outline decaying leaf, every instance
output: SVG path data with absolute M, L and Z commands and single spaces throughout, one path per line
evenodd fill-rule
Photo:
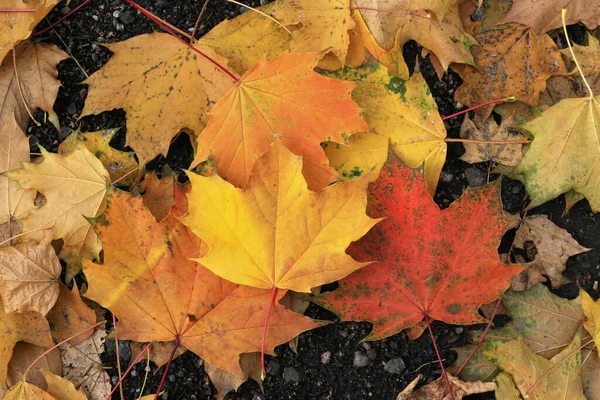
M 449 374 L 447 374 L 450 383 L 451 389 L 448 386 L 443 376 L 411 393 L 405 398 L 408 400 L 460 400 L 465 396 L 493 391 L 498 387 L 494 382 L 464 382 L 457 378 Z M 450 394 L 450 390 L 452 390 L 452 394 Z
M 154 342 L 149 349 L 145 351 L 143 355 L 139 358 L 138 363 L 149 359 L 152 362 L 159 368 L 163 367 L 171 358 L 171 354 L 176 341 L 172 341 L 168 342 Z M 146 343 L 131 342 L 130 346 L 131 348 L 131 362 L 133 362 L 146 346 Z M 174 360 L 186 352 L 188 350 L 180 344 L 171 359 Z
M 36 386 L 28 382 L 20 381 L 15 386 L 11 387 L 9 391 L 4 395 L 3 400 L 56 400 L 56 398 L 47 393 Z
M 350 93 L 356 84 L 327 78 L 313 71 L 320 57 L 317 53 L 293 54 L 287 53 L 270 62 L 260 61 L 242 77 L 240 83 L 231 89 L 210 111 L 211 118 L 207 126 L 197 137 L 198 151 L 192 166 L 197 165 L 211 156 L 217 171 L 235 186 L 242 187 L 246 185 L 255 164 L 269 149 L 276 136 L 292 152 L 303 157 L 303 171 L 310 188 L 314 190 L 323 188 L 337 178 L 337 173 L 331 167 L 319 143 L 327 141 L 342 142 L 355 133 L 369 131 L 369 127 L 359 115 L 359 107 L 352 101 Z
M 446 158 L 447 146 L 445 141 L 446 131 L 444 124 L 438 112 L 437 106 L 421 73 L 414 73 L 410 80 L 404 81 L 389 74 L 382 64 L 370 64 L 362 68 L 336 72 L 334 76 L 359 82 L 352 95 L 357 104 L 363 108 L 365 119 L 377 135 L 370 133 L 362 133 L 351 145 L 357 147 L 339 146 L 325 152 L 332 157 L 332 165 L 350 177 L 359 175 L 370 170 L 375 169 L 372 179 L 376 179 L 377 173 L 387 158 L 387 141 L 398 156 L 412 168 L 423 167 L 429 193 L 434 195 L 439 177 Z M 328 142 L 327 149 L 333 145 Z
M 56 46 L 42 43 L 25 42 L 15 48 L 19 81 L 23 95 L 22 97 L 17 83 L 12 56 L 6 57 L 0 66 L 0 123 L 4 124 L 14 116 L 21 129 L 26 130 L 30 118 L 27 109 L 34 110 L 38 108 L 48 112 L 50 121 L 58 127 L 59 123 L 57 114 L 52 110 L 60 85 L 57 68 L 59 62 L 69 56 Z M 15 16 L 17 13 L 1 13 L 2 18 L 8 15 Z M 8 0 L 10 2 L 23 4 L 22 0 Z M 3 56 L 0 44 L 0 58 Z M 23 97 L 27 105 L 23 105 Z M 0 31 L 5 27 L 1 24 Z M 5 3 L 7 0 L 3 0 L 0 4 Z M 59 1 L 52 0 L 52 4 Z M 39 3 L 44 1 L 34 0 Z
M 0 248 L 0 294 L 6 313 L 15 312 L 22 313 L 28 311 L 33 311 L 45 316 L 55 304 L 59 296 L 59 281 L 62 268 L 54 250 L 50 243 L 50 235 L 44 234 L 40 243 L 26 242 L 13 246 Z
M 159 223 L 143 204 L 141 198 L 114 189 L 110 193 L 105 214 L 93 223 L 102 241 L 104 252 L 104 266 L 85 261 L 85 272 L 89 285 L 86 296 L 112 311 L 120 321 L 114 337 L 142 342 L 179 340 L 181 344 L 215 366 L 238 375 L 242 374 L 238 360 L 239 354 L 260 350 L 264 321 L 272 291 L 239 286 L 223 280 L 190 259 L 200 256 L 200 241 L 172 216 Z M 288 340 L 303 331 L 323 324 L 293 313 L 275 303 L 270 319 L 272 323 L 267 332 L 266 351 L 272 352 L 275 346 Z
M 465 149 L 465 153 L 459 159 L 471 163 L 475 163 L 489 161 L 508 166 L 515 166 L 519 163 L 523 156 L 523 144 L 519 143 L 494 144 L 488 143 L 475 143 L 465 142 L 463 145 Z M 467 115 L 464 120 L 461 128 L 460 137 L 467 139 L 474 140 L 502 142 L 520 140 L 524 139 L 523 135 L 518 134 L 512 126 L 513 123 L 512 118 L 504 119 L 499 126 L 492 117 L 484 121 L 476 115 L 472 121 Z
M 106 194 L 109 175 L 101 163 L 82 143 L 78 143 L 70 154 L 63 156 L 50 153 L 42 149 L 43 162 L 39 163 L 24 163 L 22 168 L 8 172 L 7 176 L 16 181 L 22 188 L 38 190 L 46 197 L 46 204 L 31 211 L 22 221 L 25 231 L 52 227 L 52 239 L 64 239 L 64 245 L 59 256 L 68 262 L 67 280 L 69 280 L 79 271 L 81 259 L 96 259 L 101 249 L 101 243 L 86 218 L 96 217 L 104 211 Z
M 522 221 L 513 243 L 513 247 L 523 249 L 526 247 L 526 242 L 530 241 L 534 244 L 537 251 L 534 262 L 543 268 L 543 274 L 547 276 L 550 280 L 553 288 L 557 288 L 569 281 L 562 273 L 565 271 L 568 258 L 574 255 L 582 253 L 591 250 L 582 246 L 564 229 L 558 227 L 543 214 L 525 217 Z
M 584 326 L 589 333 L 591 334 L 597 347 L 600 345 L 600 302 L 595 302 L 587 292 L 580 288 L 580 292 L 582 300 L 582 305 L 583 311 L 586 317 L 586 321 L 584 322 Z
M 35 345 L 19 341 L 13 349 L 13 353 L 8 366 L 7 384 L 12 387 L 22 380 L 25 372 L 35 360 L 45 352 L 48 348 Z M 35 364 L 35 367 L 30 370 L 27 377 L 27 381 L 37 386 L 43 390 L 47 390 L 47 384 L 40 370 L 42 368 L 49 370 L 58 375 L 62 375 L 62 366 L 60 352 L 56 349 L 47 354 Z
M 174 184 L 175 178 L 172 171 L 166 166 L 163 170 L 162 178 L 160 180 L 155 171 L 146 174 L 144 180 L 140 185 L 146 190 L 142 196 L 144 204 L 147 207 L 158 222 L 162 221 L 169 214 L 171 207 L 175 204 L 174 197 Z
M 204 128 L 207 118 L 206 113 L 225 93 L 233 84 L 232 79 L 210 62 L 168 34 L 162 32 L 136 36 L 128 40 L 107 46 L 114 54 L 106 65 L 83 83 L 90 85 L 82 116 L 98 113 L 122 107 L 127 112 L 127 145 L 134 149 L 141 165 L 145 164 L 161 153 L 166 156 L 172 138 L 184 128 L 188 128 L 197 134 Z M 226 60 L 207 47 L 199 46 L 197 48 L 222 65 L 227 65 Z
M 528 28 L 520 26 L 508 25 L 475 36 L 480 45 L 472 49 L 476 67 L 466 66 L 456 66 L 455 70 L 460 74 L 464 81 L 455 93 L 455 97 L 460 103 L 472 106 L 480 105 L 491 100 L 504 99 L 513 96 L 518 100 L 533 106 L 537 105 L 540 93 L 546 86 L 546 80 L 553 75 L 566 74 L 566 68 L 554 43 L 549 36 L 538 36 Z M 485 118 L 491 113 L 493 106 L 488 106 L 478 110 L 478 114 Z
M 262 388 L 261 369 L 261 362 L 260 353 L 245 353 L 240 356 L 240 364 L 244 373 L 244 378 L 219 369 L 205 362 L 204 365 L 205 372 L 209 375 L 211 381 L 217 390 L 217 400 L 223 400 L 228 393 L 232 391 L 236 391 L 240 386 L 250 378 L 256 381 Z
M 597 82 L 600 78 L 600 41 L 594 36 L 588 33 L 587 38 L 588 43 L 586 47 L 575 43 L 572 44 L 572 50 L 578 62 L 584 76 L 585 76 L 592 87 L 596 86 Z M 564 56 L 571 60 L 572 60 L 572 55 L 569 49 L 562 49 L 561 52 Z M 571 74 L 578 75 L 579 73 L 573 61 L 573 64 Z
M 369 186 L 372 217 L 386 217 L 364 237 L 348 247 L 348 253 L 360 261 L 378 260 L 377 262 L 361 269 L 339 282 L 340 287 L 317 300 L 317 303 L 333 311 L 343 320 L 361 320 L 373 322 L 373 329 L 366 340 L 378 340 L 392 335 L 420 321 L 425 317 L 455 324 L 472 324 L 484 321 L 477 311 L 480 305 L 496 299 L 509 285 L 511 278 L 522 269 L 519 265 L 504 265 L 498 258 L 497 248 L 503 234 L 513 223 L 513 219 L 503 213 L 498 184 L 469 190 L 446 210 L 440 210 L 427 193 L 422 175 L 404 165 L 393 154 L 376 181 Z
M 531 0 L 514 0 L 511 8 L 508 13 L 499 23 L 517 22 L 521 24 L 529 26 L 537 33 L 542 34 L 556 28 L 562 27 L 561 14 L 561 10 L 564 8 L 568 9 L 565 22 L 567 26 L 580 22 L 587 26 L 590 30 L 596 28 L 600 23 L 600 4 L 583 0 L 545 0 L 541 1 Z
M 365 234 L 378 221 L 365 215 L 367 179 L 362 179 L 336 183 L 318 192 L 309 191 L 302 175 L 303 160 L 289 151 L 281 141 L 277 140 L 266 155 L 257 162 L 252 175 L 245 190 L 238 189 L 217 176 L 205 177 L 189 173 L 192 190 L 188 196 L 189 211 L 181 221 L 209 246 L 209 252 L 198 261 L 216 274 L 232 282 L 264 289 L 281 288 L 309 294 L 311 288 L 340 279 L 365 264 L 354 260 L 344 251 L 348 245 Z
M 85 330 L 96 323 L 96 313 L 83 302 L 79 294 L 78 285 L 74 282 L 72 291 L 60 284 L 60 293 L 54 306 L 47 316 L 52 332 L 53 338 L 57 341 L 61 341 L 66 339 Z M 75 338 L 70 340 L 71 344 L 76 346 L 92 335 L 91 331 L 80 335 Z
M 85 133 L 75 132 L 68 136 L 59 146 L 58 153 L 64 155 L 71 153 L 76 147 L 78 141 L 83 142 L 88 150 L 96 156 L 102 163 L 109 174 L 111 182 L 119 181 L 117 185 L 128 186 L 135 180 L 136 176 L 135 172 L 139 167 L 133 152 L 125 152 L 117 150 L 109 145 L 110 142 L 119 129 L 107 129 L 105 130 Z
M 81 389 L 77 390 L 73 384 L 65 378 L 56 375 L 46 369 L 41 369 L 48 386 L 46 392 L 56 399 L 63 400 L 89 400 L 85 394 Z
M 59 347 L 61 353 L 63 364 L 64 377 L 70 381 L 77 388 L 83 390 L 90 400 L 105 400 L 108 396 L 112 389 L 111 380 L 103 366 L 99 355 L 104 351 L 104 341 L 106 337 L 106 332 L 104 328 L 97 328 L 92 335 L 92 336 L 75 346 L 69 343 L 65 343 Z
M 549 360 L 534 353 L 525 343 L 521 337 L 495 343 L 483 352 L 507 373 L 511 375 L 513 381 L 520 394 L 523 398 L 536 399 L 556 399 L 561 398 L 579 400 L 585 400 L 581 380 L 581 356 L 578 350 L 581 340 L 581 333 L 579 332 L 564 350 Z M 529 391 L 535 383 L 537 383 L 530 393 Z M 553 367 L 554 369 L 546 375 Z M 542 378 L 540 382 L 536 381 Z

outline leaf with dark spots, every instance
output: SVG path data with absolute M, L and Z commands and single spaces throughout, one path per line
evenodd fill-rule
M 317 299 L 317 303 L 337 313 L 341 320 L 363 320 L 372 322 L 374 327 L 367 340 L 378 340 L 392 335 L 421 321 L 424 317 L 455 324 L 471 324 L 483 322 L 477 311 L 480 305 L 495 300 L 508 287 L 513 276 L 523 269 L 517 265 L 505 265 L 499 259 L 497 248 L 504 233 L 515 222 L 503 212 L 500 196 L 500 185 L 496 183 L 468 191 L 446 210 L 440 210 L 427 193 L 425 182 L 421 174 L 405 166 L 391 154 L 388 162 L 382 170 L 379 179 L 370 185 L 371 205 L 371 216 L 375 218 L 386 217 L 364 237 L 350 246 L 347 252 L 359 261 L 378 261 L 359 270 L 340 282 L 340 288 Z

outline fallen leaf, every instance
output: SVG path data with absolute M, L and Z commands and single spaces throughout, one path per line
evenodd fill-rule
M 232 70 L 241 75 L 247 71 L 264 57 L 269 61 L 274 59 L 290 48 L 291 35 L 278 24 L 272 20 L 256 12 L 246 12 L 235 18 L 223 21 L 199 39 L 197 43 L 210 47 L 220 55 L 228 59 L 228 65 Z M 278 0 L 261 7 L 255 8 L 268 15 L 272 14 L 272 7 L 284 1 Z M 311 16 L 304 16 L 305 20 Z
M 125 152 L 117 150 L 109 145 L 110 141 L 119 130 L 119 128 L 85 133 L 75 132 L 70 135 L 59 145 L 58 154 L 66 155 L 72 152 L 76 147 L 78 141 L 83 142 L 86 148 L 100 160 L 109 174 L 111 182 L 119 181 L 117 185 L 128 186 L 134 182 L 136 178 L 135 172 L 139 167 L 133 152 Z
M 0 247 L 0 294 L 6 313 L 14 312 L 23 313 L 27 311 L 33 311 L 45 316 L 55 304 L 59 296 L 60 276 L 62 269 L 59 261 L 53 248 L 50 244 L 50 235 L 44 234 L 41 242 L 37 243 L 27 242 L 8 247 Z
M 60 126 L 57 114 L 52 110 L 60 85 L 57 68 L 60 61 L 69 56 L 56 46 L 40 43 L 25 42 L 16 47 L 16 61 L 18 72 L 18 82 L 15 74 L 14 63 L 12 57 L 6 57 L 0 67 L 0 124 L 5 123 L 14 117 L 22 130 L 27 129 L 30 117 L 27 108 L 34 112 L 37 107 L 49 113 L 49 119 L 56 127 Z M 3 16 L 14 16 L 18 13 L 2 13 Z M 22 0 L 7 0 L 14 2 L 18 2 L 22 4 Z M 21 84 L 22 96 L 17 82 Z M 0 58 L 3 56 L 0 44 Z M 52 0 L 52 4 L 59 1 Z M 19 13 L 20 16 L 28 13 Z M 36 0 L 37 4 L 42 1 Z M 22 102 L 24 98 L 26 105 Z
M 350 180 L 361 176 L 366 173 L 370 173 L 372 181 L 377 178 L 379 171 L 385 162 L 387 157 L 389 138 L 374 132 L 356 133 L 348 139 L 348 145 L 331 142 L 326 142 L 323 147 L 326 155 L 331 165 L 343 179 Z M 364 115 L 367 116 L 368 112 Z
M 169 214 L 171 207 L 175 204 L 174 197 L 174 178 L 173 171 L 166 165 L 162 174 L 162 178 L 160 179 L 155 171 L 145 175 L 144 180 L 140 185 L 146 190 L 142 196 L 144 204 L 147 207 L 158 222 L 162 221 Z
M 539 264 L 534 263 L 530 263 L 523 271 L 513 278 L 511 285 L 511 289 L 515 291 L 524 291 L 528 290 L 532 287 L 538 283 L 542 283 L 548 281 L 544 273 L 544 268 Z M 527 263 L 521 263 L 524 265 Z
M 334 155 L 332 165 L 342 166 L 343 171 L 350 171 L 350 177 L 374 168 L 373 181 L 378 176 L 378 172 L 387 158 L 388 151 L 385 145 L 388 140 L 392 149 L 406 164 L 413 168 L 424 167 L 428 191 L 432 196 L 435 192 L 439 177 L 446 158 L 447 146 L 445 140 L 446 130 L 428 86 L 420 73 L 414 73 L 410 80 L 404 81 L 389 74 L 382 64 L 369 64 L 362 68 L 349 70 L 345 69 L 333 75 L 339 78 L 360 82 L 351 95 L 357 104 L 363 108 L 365 120 L 379 137 L 369 133 L 362 134 L 354 143 L 357 147 L 356 151 L 351 147 L 341 147 L 336 150 L 326 152 Z
M 541 1 L 533 0 L 514 0 L 511 8 L 507 15 L 498 23 L 502 24 L 512 22 L 516 22 L 531 27 L 536 33 L 541 34 L 550 30 L 562 27 L 561 14 L 563 8 L 569 9 L 565 20 L 566 25 L 572 25 L 580 22 L 587 26 L 590 30 L 596 28 L 600 23 L 600 4 L 583 0 L 545 0 Z
M 398 394 L 396 400 L 408 400 L 414 391 L 415 387 L 417 386 L 419 382 L 422 378 L 422 375 L 419 374 L 416 378 L 412 380 L 410 384 L 406 387 L 404 388 L 402 392 Z
M 522 400 L 522 398 L 512 379 L 510 375 L 505 373 L 500 373 L 496 378 L 496 382 L 498 386 L 495 393 L 497 399 L 508 400 Z
M 581 300 L 583 311 L 587 319 L 583 322 L 586 331 L 590 333 L 597 347 L 600 345 L 600 302 L 595 302 L 588 293 L 584 289 L 580 289 Z
M 481 381 L 488 382 L 497 377 L 499 371 L 496 365 L 483 355 L 481 347 L 471 356 L 476 347 L 475 344 L 471 344 L 461 347 L 451 349 L 457 353 L 457 357 L 453 365 L 446 367 L 446 371 L 451 374 L 456 374 L 469 357 L 471 357 L 468 363 L 458 376 L 461 380 L 471 382 Z
M 104 352 L 104 343 L 106 336 L 106 332 L 104 328 L 97 328 L 91 336 L 75 346 L 70 343 L 65 343 L 59 347 L 62 356 L 64 377 L 70 381 L 76 388 L 80 388 L 87 395 L 89 400 L 106 400 L 112 389 L 111 380 L 102 363 L 99 355 Z
M 600 211 L 600 193 L 596 189 L 600 180 L 600 170 L 596 167 L 600 158 L 600 150 L 598 150 L 600 109 L 598 98 L 588 97 L 580 98 L 564 99 L 548 109 L 539 117 L 521 126 L 533 136 L 533 140 L 521 163 L 511 172 L 512 176 L 523 181 L 530 196 L 532 207 L 541 204 L 571 190 L 578 192 L 587 198 L 593 211 Z
M 591 250 L 582 246 L 564 229 L 558 227 L 544 215 L 539 215 L 527 216 L 523 219 L 514 239 L 513 246 L 519 249 L 524 249 L 527 241 L 532 241 L 537 251 L 534 262 L 543 268 L 543 274 L 549 278 L 553 288 L 557 288 L 570 281 L 562 274 L 566 269 L 566 263 L 569 257 Z
M 48 347 L 43 347 L 23 342 L 18 342 L 13 350 L 13 354 L 8 365 L 7 385 L 11 387 L 23 379 L 23 374 L 38 357 L 48 350 Z M 50 370 L 54 373 L 60 375 L 62 374 L 62 364 L 59 350 L 55 349 L 47 354 L 35 364 L 35 367 L 30 370 L 27 377 L 27 381 L 37 386 L 43 390 L 47 390 L 47 384 L 39 368 L 44 368 Z
M 348 253 L 359 261 L 374 260 L 378 262 L 361 269 L 339 282 L 339 288 L 318 299 L 317 303 L 335 312 L 341 320 L 369 321 L 373 323 L 373 330 L 365 340 L 378 340 L 392 335 L 427 318 L 461 325 L 479 323 L 485 320 L 477 313 L 480 306 L 497 298 L 509 285 L 511 278 L 522 269 L 517 265 L 505 265 L 499 260 L 497 249 L 503 234 L 515 221 L 503 212 L 499 184 L 469 190 L 446 210 L 440 210 L 428 194 L 422 175 L 405 166 L 392 154 L 377 181 L 369 185 L 371 214 L 373 218 L 386 217 L 365 236 L 348 248 Z
M 209 246 L 209 252 L 198 261 L 211 271 L 229 281 L 264 289 L 281 288 L 309 294 L 311 288 L 338 280 L 366 264 L 352 259 L 345 251 L 348 245 L 362 236 L 378 221 L 365 215 L 367 179 L 336 183 L 318 192 L 309 191 L 302 175 L 302 159 L 294 155 L 278 140 L 257 164 L 245 190 L 238 189 L 217 176 L 205 177 L 188 173 L 192 188 L 188 196 L 189 212 L 181 221 Z
M 303 157 L 304 175 L 311 189 L 321 189 L 337 178 L 335 170 L 331 168 L 319 143 L 327 141 L 342 142 L 353 134 L 370 130 L 359 114 L 359 107 L 351 100 L 350 93 L 356 84 L 327 78 L 312 71 L 319 60 L 317 53 L 303 54 L 284 54 L 270 62 L 260 61 L 242 77 L 240 83 L 231 89 L 210 111 L 211 118 L 206 128 L 197 136 L 198 150 L 192 167 L 211 156 L 217 171 L 235 186 L 242 187 L 246 185 L 256 161 L 268 151 L 273 140 L 276 136 L 292 152 Z
M 205 58 L 199 55 L 167 33 L 154 33 L 137 36 L 122 42 L 106 45 L 114 54 L 107 64 L 82 83 L 89 85 L 88 95 L 81 116 L 88 115 L 119 108 L 124 109 L 127 115 L 127 145 L 134 149 L 141 165 L 145 164 L 160 154 L 167 155 L 171 139 L 185 127 L 198 134 L 204 128 L 207 118 L 206 113 L 225 93 L 233 84 L 232 79 Z M 204 46 L 196 47 L 221 65 L 226 65 L 226 60 Z
M 171 341 L 167 342 L 154 342 L 149 349 L 149 357 L 147 349 L 139 359 L 138 363 L 149 359 L 152 362 L 159 368 L 167 364 L 170 359 L 174 360 L 186 352 L 188 350 L 180 344 L 171 359 L 171 355 L 175 341 Z M 131 364 L 135 360 L 145 347 L 146 347 L 147 343 L 130 342 L 131 352 Z
M 7 118 L 3 124 L 0 124 L 0 173 L 4 173 L 11 170 L 21 167 L 21 163 L 30 161 L 29 146 L 29 140 L 18 126 L 14 118 Z M 33 202 L 36 195 L 36 190 L 22 190 L 17 183 L 2 175 L 0 178 L 0 224 L 6 224 L 8 237 L 14 235 L 12 229 L 8 229 L 9 221 L 13 221 L 22 218 L 34 207 Z
M 423 47 L 434 53 L 445 71 L 451 63 L 473 64 L 473 58 L 471 54 L 471 47 L 478 43 L 464 30 L 455 1 L 441 1 L 437 2 L 428 0 L 411 1 L 379 0 L 353 0 L 353 4 L 364 9 L 354 11 L 353 15 L 363 42 L 369 53 L 388 68 L 391 74 L 408 80 L 408 70 L 402 55 L 402 49 L 407 42 L 414 40 Z M 376 10 L 386 10 L 386 12 L 380 12 Z
M 77 390 L 71 382 L 64 378 L 60 377 L 44 368 L 40 370 L 42 371 L 48 385 L 47 393 L 49 394 L 58 400 L 85 400 L 89 399 L 81 389 Z
M 82 301 L 76 282 L 74 282 L 72 291 L 63 285 L 59 285 L 60 293 L 56 303 L 47 316 L 52 332 L 52 336 L 57 342 L 65 340 L 72 336 L 82 332 L 96 323 L 96 313 Z M 73 345 L 77 345 L 85 340 L 92 335 L 92 331 L 82 334 L 69 341 Z
M 84 270 L 89 286 L 86 296 L 112 311 L 120 320 L 115 334 L 116 338 L 142 342 L 179 340 L 183 346 L 219 368 L 241 375 L 238 359 L 240 353 L 260 351 L 264 320 L 271 295 L 270 291 L 239 286 L 223 280 L 190 259 L 200 256 L 200 242 L 172 216 L 158 223 L 142 202 L 141 198 L 115 189 L 110 192 L 106 214 L 94 221 L 94 226 L 102 240 L 104 252 L 104 266 L 86 260 Z M 293 313 L 275 303 L 270 319 L 271 325 L 267 331 L 266 352 L 272 352 L 275 346 L 284 342 L 304 331 L 323 324 Z
M 600 358 L 598 354 L 598 349 L 589 350 L 585 347 L 582 351 L 582 383 L 585 396 L 589 400 L 600 400 L 600 381 L 598 378 L 598 372 L 600 369 Z
M 39 346 L 46 347 L 51 347 L 53 343 L 47 321 L 39 314 L 34 312 L 16 313 L 5 313 L 3 305 L 0 310 L 0 386 L 6 388 L 6 381 L 8 366 L 10 360 L 13 353 L 13 349 L 17 342 L 22 341 Z
M 513 2 L 511 0 L 489 1 L 482 5 L 474 1 L 464 0 L 458 2 L 459 14 L 464 27 L 465 31 L 472 35 L 476 35 L 496 28 L 500 20 L 506 16 L 511 7 Z
M 475 67 L 463 65 L 457 65 L 453 67 L 459 74 L 464 81 L 455 94 L 455 99 L 461 103 L 470 106 L 476 106 L 492 100 L 503 99 L 513 96 L 518 100 L 533 106 L 537 105 L 540 93 L 546 86 L 546 80 L 554 75 L 566 74 L 566 68 L 554 43 L 549 36 L 538 36 L 528 28 L 520 26 L 509 25 L 477 35 L 475 39 L 480 43 L 472 51 L 475 61 Z M 494 106 L 490 105 L 476 111 L 481 117 L 486 118 L 491 112 Z
M 512 118 L 504 119 L 499 126 L 492 117 L 484 121 L 476 115 L 472 121 L 466 114 L 461 127 L 460 136 L 465 139 L 476 140 L 502 142 L 520 140 L 525 139 L 512 126 Z M 471 164 L 475 163 L 489 161 L 508 166 L 515 166 L 519 163 L 523 156 L 523 144 L 518 143 L 514 144 L 504 144 L 476 143 L 464 142 L 465 153 L 459 158 Z
M 461 400 L 465 396 L 493 391 L 498 387 L 494 382 L 464 382 L 457 378 L 449 374 L 447 374 L 451 386 L 452 394 L 449 393 L 449 389 L 444 377 L 440 377 L 434 381 L 420 388 L 405 398 L 408 400 Z
M 509 341 L 496 342 L 492 347 L 484 351 L 485 355 L 489 357 L 501 368 L 511 376 L 516 387 L 523 398 L 540 399 L 556 399 L 561 398 L 586 400 L 582 390 L 581 375 L 581 357 L 578 350 L 581 339 L 580 331 L 570 344 L 560 353 L 549 360 L 534 353 L 525 343 L 520 336 Z M 528 392 L 535 383 L 538 383 L 532 391 Z
M 244 378 L 219 369 L 205 362 L 204 365 L 204 369 L 210 378 L 211 381 L 217 390 L 217 400 L 223 400 L 230 391 L 235 391 L 245 382 L 250 378 L 256 381 L 262 388 L 261 369 L 261 358 L 260 353 L 243 353 L 240 358 L 240 364 L 244 373 Z
M 591 86 L 593 87 L 600 78 L 600 41 L 594 36 L 588 32 L 587 37 L 588 46 L 583 46 L 576 43 L 572 43 L 572 50 L 581 68 L 583 74 L 587 79 Z M 562 49 L 561 52 L 564 56 L 572 61 L 571 74 L 576 75 L 580 75 L 573 61 L 572 55 L 569 49 Z
M 9 391 L 4 395 L 3 400 L 56 400 L 56 398 L 32 384 L 23 381 L 19 381 L 15 386 L 11 387 Z
M 9 52 L 20 42 L 28 38 L 37 24 L 45 17 L 60 0 L 34 0 L 33 2 L 20 0 L 2 0 L 0 3 L 0 8 L 7 9 L 35 9 L 35 12 L 3 12 L 0 22 L 0 63 L 4 59 Z
M 59 256 L 68 263 L 67 281 L 79 272 L 81 259 L 97 259 L 101 248 L 101 243 L 86 218 L 96 217 L 104 211 L 107 187 L 109 176 L 102 164 L 82 143 L 78 143 L 70 154 L 63 156 L 50 153 L 42 148 L 43 161 L 39 163 L 23 163 L 23 168 L 10 171 L 4 175 L 14 180 L 23 188 L 37 190 L 45 196 L 46 204 L 30 212 L 25 218 L 21 219 L 24 231 L 36 230 L 52 227 L 52 239 L 64 239 L 64 245 Z

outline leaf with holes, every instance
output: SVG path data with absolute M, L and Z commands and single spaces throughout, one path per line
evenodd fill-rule
M 426 318 L 457 324 L 473 324 L 485 321 L 478 313 L 479 306 L 497 299 L 509 285 L 512 277 L 521 271 L 520 265 L 504 265 L 499 259 L 497 250 L 501 237 L 515 221 L 503 213 L 499 183 L 468 191 L 446 210 L 440 210 L 428 194 L 422 175 L 402 164 L 395 156 L 391 155 L 378 180 L 369 186 L 372 217 L 386 217 L 364 237 L 350 246 L 347 252 L 359 261 L 377 260 L 377 262 L 359 270 L 340 282 L 338 289 L 315 301 L 338 314 L 342 320 L 361 320 L 373 322 L 373 329 L 367 340 L 377 340 L 390 336 Z

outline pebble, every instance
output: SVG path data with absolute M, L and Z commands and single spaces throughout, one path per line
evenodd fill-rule
M 270 374 L 274 376 L 278 376 L 280 374 L 281 370 L 281 365 L 276 360 L 273 360 L 269 361 L 267 366 Z
M 121 14 L 122 13 L 118 10 L 115 10 L 112 15 L 113 15 L 114 18 L 119 18 Z
M 114 387 L 119 381 L 119 377 L 117 376 L 113 376 L 112 375 L 111 380 Z
M 479 187 L 485 185 L 487 182 L 487 173 L 477 168 L 472 168 L 466 169 L 466 177 L 468 182 L 471 187 Z
M 406 367 L 405 363 L 403 359 L 399 357 L 392 359 L 385 363 L 384 364 L 384 370 L 389 373 L 392 374 L 397 374 L 397 375 L 401 374 L 405 371 Z
M 448 183 L 452 181 L 453 179 L 453 174 L 446 171 L 442 171 L 440 175 L 440 176 L 439 180 L 443 182 Z
M 137 374 L 137 370 L 133 369 L 131 372 L 131 376 L 136 377 L 138 373 Z
M 455 328 L 455 333 L 457 334 L 461 334 L 464 330 L 464 328 L 462 327 L 459 327 Z
M 321 360 L 322 364 L 327 364 L 330 362 L 331 358 L 331 352 L 329 351 L 326 352 L 321 354 Z
M 362 345 L 364 349 L 368 351 L 369 350 L 371 349 L 371 345 L 369 343 L 365 342 L 363 342 Z
M 168 376 L 168 378 L 171 383 L 174 382 L 175 382 L 176 378 L 176 376 L 171 374 L 171 375 Z
M 126 11 L 121 14 L 120 19 L 124 24 L 129 24 L 134 22 L 135 20 L 134 14 L 128 11 Z
M 177 377 L 181 378 L 184 377 L 185 374 L 183 370 L 179 370 L 177 373 Z
M 287 367 L 284 369 L 283 376 L 285 382 L 289 383 L 298 384 L 301 380 L 301 375 L 299 371 L 295 368 L 293 367 Z
M 377 353 L 376 350 L 372 349 L 371 348 L 368 352 L 367 350 L 367 357 L 368 357 L 370 361 L 374 361 L 377 357 Z
M 365 353 L 356 351 L 354 354 L 353 365 L 356 368 L 360 368 L 364 367 L 368 365 L 370 361 L 368 357 Z

